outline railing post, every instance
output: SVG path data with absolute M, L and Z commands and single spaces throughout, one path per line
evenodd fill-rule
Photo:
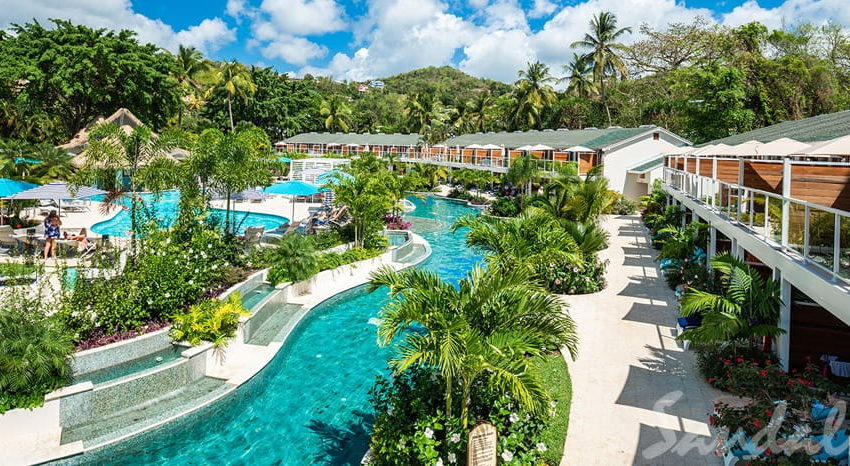
M 790 212 L 791 181 L 792 167 L 790 159 L 786 158 L 783 161 L 783 168 L 782 191 L 783 198 L 782 200 L 781 247 L 783 251 L 787 249 L 789 238 Z
M 804 260 L 808 260 L 810 249 L 810 209 L 808 205 L 805 205 L 804 210 L 804 216 L 805 214 L 804 223 L 804 231 L 803 250 L 803 254 Z
M 774 269 L 774 279 L 780 282 L 780 296 L 782 304 L 780 307 L 780 312 L 779 327 L 786 331 L 777 337 L 777 353 L 779 357 L 780 363 L 785 371 L 789 371 L 790 345 L 790 332 L 792 305 L 792 287 L 791 283 L 784 279 L 779 269 Z
M 701 159 L 702 158 L 698 157 L 694 159 L 696 163 L 695 170 L 696 174 L 695 178 L 697 181 L 696 197 L 698 201 L 702 199 L 702 193 L 703 183 L 701 175 L 701 168 L 700 170 L 701 163 Z
M 840 270 L 840 264 L 841 246 L 840 242 L 841 238 L 841 215 L 835 212 L 834 217 L 834 248 L 833 252 L 834 256 L 833 265 L 833 279 L 836 280 L 838 279 Z
M 763 234 L 766 242 L 769 237 L 769 211 L 770 197 L 765 194 L 764 217 L 764 227 Z

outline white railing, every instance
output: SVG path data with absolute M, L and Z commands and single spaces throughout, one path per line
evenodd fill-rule
M 812 265 L 831 275 L 834 280 L 841 280 L 850 283 L 850 212 L 793 198 L 672 168 L 665 166 L 663 179 L 665 184 L 702 203 L 710 210 L 751 231 L 755 236 L 785 252 L 792 251 L 801 257 L 804 262 Z

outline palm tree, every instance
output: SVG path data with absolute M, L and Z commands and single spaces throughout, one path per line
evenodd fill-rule
M 255 93 L 257 88 L 245 66 L 235 60 L 231 62 L 225 62 L 221 64 L 213 70 L 211 78 L 213 84 L 212 89 L 220 87 L 224 89 L 227 95 L 228 112 L 231 131 L 235 130 L 232 107 L 232 101 L 234 97 L 239 97 L 247 101 L 249 95 Z
M 526 122 L 529 126 L 541 128 L 543 120 L 540 114 L 554 103 L 556 95 L 551 85 L 557 80 L 551 75 L 548 66 L 540 62 L 527 63 L 527 69 L 518 71 L 520 79 L 515 83 L 516 103 L 516 112 L 518 120 Z
M 200 86 L 196 80 L 197 76 L 207 70 L 209 66 L 207 62 L 203 60 L 203 56 L 200 51 L 193 47 L 186 47 L 180 44 L 176 57 L 177 68 L 174 76 L 182 88 L 187 91 L 185 95 L 190 98 L 195 95 Z M 178 128 L 182 126 L 183 106 L 181 103 L 178 113 Z M 183 102 L 188 103 L 188 98 Z
M 354 235 L 354 243 L 356 247 L 362 247 L 366 239 L 383 228 L 383 216 L 392 209 L 394 200 L 387 189 L 382 176 L 369 176 L 365 174 L 358 173 L 353 176 L 346 176 L 339 172 L 329 184 L 335 195 L 335 202 L 347 207 L 352 219 L 351 223 Z M 395 176 L 383 171 L 381 175 Z
M 517 186 L 521 186 L 525 185 L 527 195 L 531 195 L 532 184 L 536 179 L 540 177 L 540 171 L 536 162 L 530 154 L 527 153 L 523 156 L 513 160 L 505 176 L 507 181 Z
M 418 162 L 413 166 L 413 171 L 423 178 L 428 184 L 428 188 L 431 189 L 438 185 L 440 179 L 448 179 L 449 175 L 449 172 L 447 168 L 443 166 L 428 164 Z
M 561 260 L 577 263 L 583 262 L 578 246 L 570 234 L 552 217 L 542 210 L 531 207 L 524 210 L 519 216 L 506 219 L 484 216 L 464 216 L 458 219 L 453 228 L 454 232 L 463 227 L 469 228 L 465 243 L 484 252 L 491 268 L 507 270 L 518 268 L 531 269 L 533 265 L 542 261 Z
M 489 123 L 492 117 L 492 113 L 494 105 L 492 95 L 488 89 L 477 94 L 476 97 L 464 104 L 455 125 L 461 132 L 484 132 L 489 127 Z
M 447 116 L 440 102 L 434 97 L 427 94 L 420 94 L 416 93 L 408 97 L 406 106 L 402 112 L 409 130 L 423 135 L 428 133 L 444 123 Z
M 577 352 L 577 336 L 574 323 L 555 297 L 543 291 L 524 269 L 502 270 L 475 268 L 456 285 L 445 281 L 433 272 L 413 268 L 398 272 L 386 267 L 372 274 L 369 290 L 374 291 L 383 286 L 388 287 L 391 300 L 382 310 L 378 334 L 381 345 L 391 344 L 399 334 L 404 336 L 397 349 L 397 356 L 389 362 L 397 374 L 415 366 L 433 367 L 439 370 L 445 382 L 446 415 L 451 419 L 454 408 L 454 394 L 460 394 L 460 417 L 464 427 L 468 426 L 470 397 L 474 384 L 483 383 L 509 395 L 530 411 L 538 412 L 546 406 L 548 396 L 534 367 L 532 358 L 541 355 L 546 347 L 555 346 L 565 348 L 574 359 Z
M 609 77 L 615 79 L 619 77 L 624 78 L 629 75 L 624 61 L 619 54 L 628 50 L 627 46 L 617 41 L 627 33 L 632 33 L 630 26 L 618 29 L 616 16 L 609 12 L 601 12 L 590 21 L 591 32 L 585 34 L 584 38 L 571 44 L 571 47 L 588 50 L 588 55 L 592 61 L 594 78 L 598 84 L 601 97 L 610 125 L 612 121 L 606 93 L 606 81 Z
M 567 91 L 572 94 L 579 97 L 586 98 L 597 93 L 598 89 L 593 74 L 593 61 L 591 56 L 586 54 L 582 55 L 574 53 L 572 61 L 562 67 L 566 73 L 567 71 L 567 75 L 559 81 L 567 83 Z
M 325 117 L 323 123 L 326 129 L 333 132 L 337 131 L 348 132 L 350 126 L 349 122 L 352 114 L 352 110 L 343 96 L 336 94 L 321 102 L 320 111 L 321 116 Z
M 778 281 L 763 278 L 761 274 L 742 260 L 734 257 L 729 252 L 712 257 L 711 262 L 713 270 L 720 274 L 722 292 L 718 294 L 690 288 L 681 299 L 681 315 L 686 316 L 702 315 L 702 324 L 697 328 L 685 331 L 678 339 L 701 344 L 715 344 L 729 342 L 743 342 L 750 343 L 762 337 L 773 338 L 785 332 L 778 325 L 782 303 Z
M 151 170 L 151 173 L 143 173 L 147 168 L 161 159 L 165 159 L 172 149 L 176 147 L 179 136 L 173 131 L 157 136 L 146 126 L 138 126 L 128 133 L 115 123 L 101 123 L 92 129 L 82 168 L 80 181 L 115 180 L 117 172 L 129 178 L 129 193 L 125 193 L 122 186 L 112 186 L 112 191 L 107 199 L 113 201 L 126 195 L 130 196 L 131 236 L 131 248 L 135 253 L 137 228 L 137 211 L 139 207 L 138 182 L 142 177 L 155 178 L 162 170 Z M 106 203 L 106 209 L 110 208 L 110 203 Z

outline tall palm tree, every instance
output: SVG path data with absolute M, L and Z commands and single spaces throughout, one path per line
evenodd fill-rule
M 433 367 L 439 370 L 445 381 L 446 414 L 451 418 L 454 411 L 454 394 L 460 395 L 460 417 L 464 427 L 468 426 L 470 397 L 474 384 L 483 383 L 510 395 L 529 411 L 538 412 L 546 406 L 548 396 L 532 363 L 534 357 L 541 355 L 547 346 L 564 347 L 574 358 L 577 352 L 577 336 L 574 323 L 555 297 L 547 293 L 522 269 L 499 271 L 492 269 L 475 268 L 456 285 L 442 280 L 433 272 L 417 269 L 409 269 L 398 272 L 386 267 L 374 273 L 369 286 L 370 292 L 386 285 L 392 299 L 381 311 L 382 320 L 378 332 L 380 344 L 391 344 L 397 336 L 404 335 L 390 364 L 397 374 L 415 366 Z
M 531 195 L 532 184 L 536 179 L 540 177 L 541 172 L 538 167 L 537 163 L 531 155 L 527 153 L 526 154 L 512 161 L 507 173 L 506 174 L 506 180 L 515 185 L 520 186 L 525 186 L 526 194 Z
M 251 77 L 250 73 L 245 66 L 235 60 L 231 62 L 224 62 L 212 71 L 211 79 L 213 89 L 221 87 L 226 92 L 227 98 L 228 112 L 231 131 L 235 130 L 232 107 L 232 102 L 233 98 L 239 97 L 247 101 L 248 97 L 255 92 L 257 88 Z
M 440 123 L 445 117 L 442 106 L 436 98 L 430 95 L 417 93 L 408 97 L 406 106 L 403 111 L 403 114 L 409 129 L 420 134 L 426 134 L 435 124 Z
M 412 170 L 425 180 L 427 181 L 429 189 L 436 187 L 439 183 L 439 179 L 448 179 L 450 174 L 447 168 L 443 166 L 422 163 L 418 162 L 414 166 Z
M 482 132 L 486 131 L 490 123 L 494 106 L 493 97 L 488 89 L 477 94 L 474 98 L 467 102 L 462 107 L 462 111 L 456 123 L 456 127 L 463 132 Z
M 527 69 L 518 71 L 519 79 L 515 84 L 515 92 L 517 97 L 516 106 L 516 112 L 519 118 L 533 127 L 541 128 L 543 120 L 541 113 L 555 102 L 556 95 L 552 85 L 556 80 L 551 74 L 548 66 L 538 61 L 533 63 L 527 63 Z
M 203 60 L 203 56 L 200 51 L 193 47 L 186 47 L 180 44 L 176 57 L 177 68 L 174 76 L 184 91 L 187 98 L 194 96 L 200 87 L 196 79 L 201 74 L 207 70 L 209 66 L 207 62 Z M 183 104 L 181 104 L 178 111 L 178 128 L 182 126 Z M 188 103 L 188 99 L 184 99 L 184 103 Z
M 341 95 L 335 94 L 321 102 L 320 111 L 321 116 L 325 117 L 323 123 L 326 129 L 333 132 L 338 131 L 347 132 L 350 127 L 350 119 L 352 114 L 352 110 L 345 98 Z
M 598 92 L 596 81 L 593 75 L 593 60 L 590 55 L 573 53 L 573 58 L 571 62 L 563 66 L 564 71 L 568 74 L 559 81 L 567 83 L 567 91 L 573 95 L 584 98 L 594 95 Z
M 712 269 L 721 275 L 722 292 L 718 294 L 690 288 L 681 299 L 681 314 L 685 316 L 702 315 L 702 326 L 684 332 L 678 339 L 704 344 L 714 344 L 727 342 L 750 343 L 764 337 L 775 337 L 785 332 L 777 326 L 780 316 L 781 301 L 779 282 L 763 278 L 759 272 L 740 259 L 734 257 L 730 254 L 724 253 L 711 258 Z
M 631 27 L 617 28 L 617 18 L 612 12 L 601 12 L 590 21 L 590 32 L 585 34 L 584 38 L 571 44 L 571 47 L 585 49 L 592 60 L 594 78 L 598 84 L 601 97 L 610 125 L 612 121 L 606 93 L 606 81 L 609 77 L 613 79 L 628 77 L 628 72 L 624 61 L 619 54 L 628 50 L 627 46 L 617 41 L 626 34 L 632 32 Z

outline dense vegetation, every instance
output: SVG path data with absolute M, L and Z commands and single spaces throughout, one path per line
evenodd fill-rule
M 843 109 L 850 100 L 850 40 L 839 24 L 819 26 L 804 23 L 774 31 L 757 22 L 730 29 L 698 20 L 688 24 L 673 23 L 662 29 L 640 26 L 641 40 L 628 46 L 621 43 L 622 34 L 638 25 L 622 25 L 613 15 L 603 12 L 594 18 L 585 39 L 569 45 L 575 57 L 559 71 L 540 63 L 529 63 L 512 85 L 471 77 L 450 67 L 426 68 L 384 78 L 385 88 L 358 89 L 362 83 L 335 82 L 323 77 L 290 78 L 269 68 L 250 67 L 234 62 L 212 62 L 192 48 L 181 48 L 176 55 L 136 40 L 132 32 L 97 30 L 57 20 L 50 28 L 34 23 L 16 26 L 0 36 L 0 137 L 57 143 L 64 141 L 98 115 L 107 114 L 126 106 L 156 131 L 177 126 L 198 132 L 211 127 L 230 129 L 242 121 L 261 127 L 274 141 L 299 132 L 316 130 L 388 132 L 419 132 L 428 142 L 464 132 L 541 128 L 657 124 L 699 142 L 779 122 Z

